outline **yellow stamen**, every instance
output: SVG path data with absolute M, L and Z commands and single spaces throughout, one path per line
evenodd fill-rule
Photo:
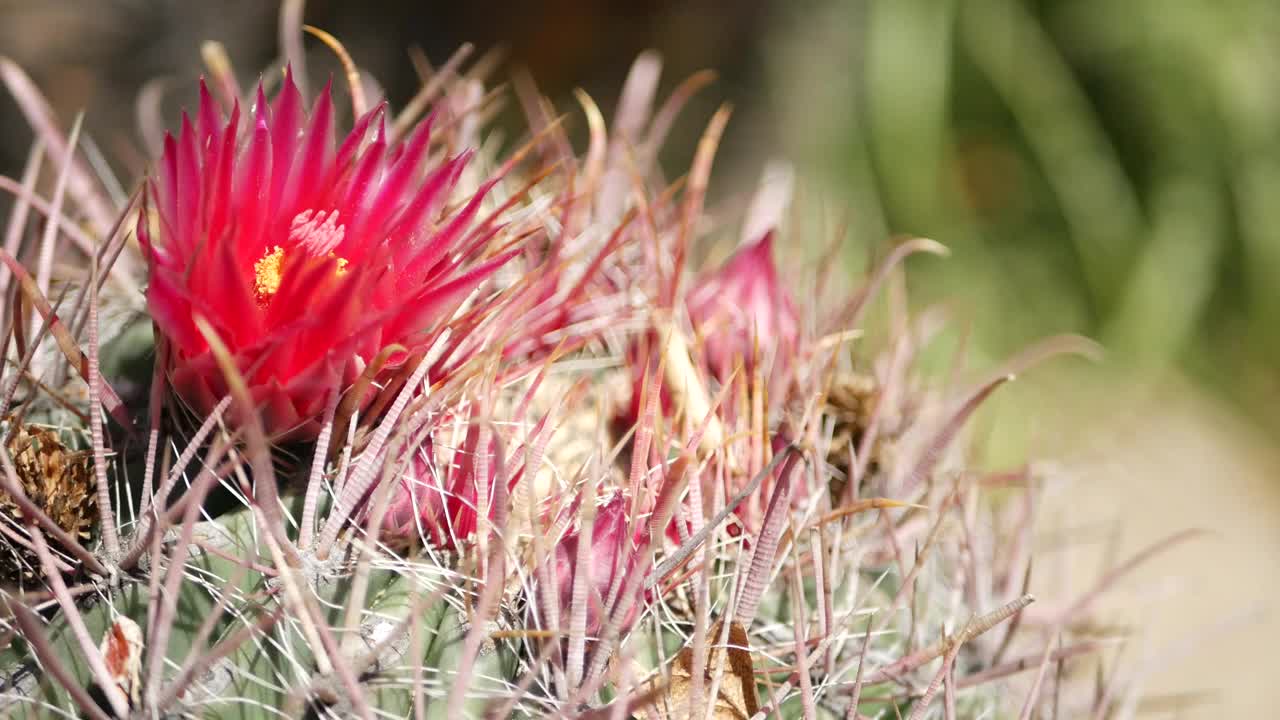
M 254 285 L 255 298 L 259 307 L 265 308 L 279 290 L 283 279 L 283 265 L 285 257 L 285 250 L 279 245 L 272 247 L 262 258 L 255 262 L 254 267 L 255 276 Z M 349 271 L 349 261 L 330 252 L 326 258 L 335 262 L 335 276 L 342 277 Z
M 282 267 L 284 256 L 284 250 L 279 245 L 275 246 L 254 264 L 255 279 L 254 288 L 256 300 L 260 307 L 265 307 L 274 295 L 278 291 L 282 281 Z

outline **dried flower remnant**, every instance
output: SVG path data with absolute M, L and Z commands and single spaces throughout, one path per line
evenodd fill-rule
M 17 478 L 25 496 L 61 528 L 83 544 L 91 539 L 97 526 L 99 515 L 90 453 L 73 451 L 65 446 L 55 431 L 30 425 L 15 428 L 5 446 L 16 470 Z M 0 541 L 0 572 L 7 579 L 23 584 L 38 581 L 40 562 L 33 549 L 28 545 L 26 524 L 29 519 L 10 495 L 0 489 L 0 520 L 5 526 Z
M 883 395 L 880 385 L 874 377 L 850 371 L 836 374 L 827 393 L 824 413 L 832 420 L 832 435 L 827 452 L 827 462 L 839 471 L 838 487 L 833 487 L 833 494 L 838 497 L 843 493 L 843 485 L 852 470 L 850 466 L 851 451 L 859 452 L 877 411 L 876 407 Z M 900 428 L 887 417 L 888 413 L 883 411 L 878 423 L 876 436 L 872 439 L 865 471 L 869 475 L 875 475 L 881 468 L 892 460 L 896 435 Z
M 271 104 L 260 89 L 246 123 L 237 105 L 226 120 L 203 85 L 195 122 L 184 116 L 178 137 L 166 136 L 157 174 L 148 185 L 147 201 L 155 213 L 143 213 L 137 231 L 149 264 L 148 306 L 159 333 L 169 345 L 167 374 L 178 395 L 199 414 L 208 413 L 226 392 L 226 384 L 195 318 L 204 317 L 227 346 L 246 379 L 270 435 L 298 439 L 315 437 L 328 393 L 346 389 L 383 348 L 402 345 L 382 370 L 388 374 L 428 346 L 466 296 L 510 256 L 493 256 L 487 248 L 498 229 L 491 220 L 476 220 L 491 183 L 486 183 L 460 204 L 450 202 L 470 153 L 438 162 L 429 160 L 430 118 L 401 142 L 388 141 L 384 105 L 360 117 L 340 146 L 333 145 L 335 113 L 329 89 L 321 93 L 308 113 L 290 74 Z
M 104 634 L 99 648 L 111 678 L 129 701 L 131 707 L 139 707 L 142 686 L 140 675 L 144 644 L 142 631 L 138 624 L 126 617 L 122 616 L 116 618 Z
M 696 665 L 693 646 L 682 647 L 671 666 L 669 682 L 651 709 L 660 720 L 691 720 L 710 716 L 714 720 L 742 720 L 754 717 L 760 709 L 753 659 L 746 630 L 739 624 L 730 621 L 725 644 L 721 645 L 719 640 L 724 632 L 724 623 L 716 622 L 706 635 L 706 642 L 709 646 L 702 670 L 702 704 L 707 702 L 706 694 L 719 681 L 715 699 L 710 708 L 703 705 L 693 706 L 692 690 Z M 655 678 L 650 685 L 661 690 L 660 678 Z

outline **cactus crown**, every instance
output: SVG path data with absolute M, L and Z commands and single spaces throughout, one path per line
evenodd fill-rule
M 354 129 L 334 145 L 336 91 L 308 99 L 290 71 L 277 94 L 243 98 L 230 70 L 220 64 L 177 136 L 154 140 L 165 149 L 144 189 L 114 213 L 104 183 L 80 157 L 79 135 L 39 122 L 48 159 L 63 179 L 48 211 L 87 238 L 88 272 L 65 279 L 67 302 L 43 265 L 34 272 L 4 249 L 3 289 L 22 299 L 10 328 L 0 399 L 0 514 L 5 574 L 1 701 L 13 712 L 115 717 L 635 716 L 745 718 L 764 712 L 801 716 L 980 716 L 1093 698 L 1050 694 L 1040 680 L 1007 690 L 1028 671 L 1099 652 L 1100 641 L 1073 633 L 1091 597 L 1063 598 L 1056 613 L 1030 618 L 1032 490 L 1043 479 L 1034 465 L 996 473 L 969 466 L 964 427 L 979 405 L 1013 375 L 1040 358 L 1091 350 L 1081 338 L 1054 338 L 990 374 L 940 384 L 912 368 L 940 324 L 934 311 L 910 318 L 898 279 L 908 256 L 943 250 L 924 238 L 894 243 L 861 282 L 848 287 L 829 257 L 807 268 L 786 217 L 789 175 L 772 171 L 743 222 L 739 249 L 723 264 L 689 267 L 713 229 L 703 205 L 727 111 L 712 117 L 685 178 L 668 184 L 654 162 L 669 126 L 704 78 L 694 77 L 658 103 L 659 59 L 645 54 L 634 65 L 612 124 L 584 94 L 579 97 L 591 137 L 580 155 L 529 89 L 529 139 L 505 156 L 486 150 L 484 121 L 497 98 L 463 70 L 461 54 L 398 113 L 350 86 Z M 879 346 L 860 334 L 887 282 L 892 330 Z M 2 75 L 26 112 L 40 119 L 43 100 L 15 66 Z M 153 359 L 145 378 L 107 378 L 101 370 L 116 355 Z M 12 220 L 35 205 L 30 181 Z M 1082 674 L 1065 664 L 1061 684 Z

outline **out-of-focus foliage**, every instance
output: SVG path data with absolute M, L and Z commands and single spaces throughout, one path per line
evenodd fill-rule
M 497 81 L 508 82 L 516 69 L 525 70 L 562 110 L 576 108 L 572 88 L 582 87 L 607 110 L 613 106 L 620 83 L 638 52 L 653 48 L 661 54 L 669 85 L 701 69 L 715 69 L 719 79 L 715 92 L 697 96 L 689 109 L 705 117 L 725 98 L 735 102 L 735 125 L 745 127 L 763 81 L 761 39 L 769 35 L 770 0 L 627 0 L 551 0 L 533 3 L 516 0 L 489 0 L 483 3 L 382 0 L 377 3 L 307 0 L 304 21 L 334 34 L 394 104 L 405 104 L 420 85 L 409 52 L 411 48 L 439 67 L 463 42 L 475 45 L 474 58 L 492 51 L 498 63 L 491 76 Z M 29 72 L 62 119 L 82 110 L 104 157 L 122 176 L 135 177 L 145 172 L 147 157 L 139 152 L 136 130 L 139 93 L 151 81 L 168 118 L 197 103 L 188 79 L 207 71 L 198 48 L 209 39 L 223 43 L 248 87 L 277 55 L 280 0 L 221 0 L 215 3 L 193 3 L 180 0 L 55 0 L 0 0 L 0 52 Z M 0 93 L 0 174 L 19 176 L 33 136 L 9 96 Z M 342 74 L 333 54 L 320 43 L 307 44 L 309 69 L 316 78 Z M 672 163 L 688 163 L 699 124 L 689 123 L 694 130 L 677 127 L 672 138 Z M 522 132 L 524 118 L 515 102 L 502 119 L 510 133 Z M 743 132 L 734 127 L 727 143 L 746 152 Z M 570 132 L 586 133 L 580 124 L 571 120 Z M 8 198 L 0 194 L 0 209 L 7 207 Z
M 835 0 L 786 10 L 780 20 L 771 100 L 783 115 L 784 136 L 826 196 L 841 186 L 856 247 L 867 247 L 891 231 L 927 235 L 952 246 L 956 257 L 912 272 L 912 296 L 919 301 L 953 297 L 979 319 L 981 346 L 996 354 L 1046 332 L 1074 329 L 1103 339 L 1115 362 L 1149 370 L 1175 362 L 1228 392 L 1264 421 L 1278 393 L 1280 285 L 1280 92 L 1280 6 L 1268 0 L 1024 0 Z

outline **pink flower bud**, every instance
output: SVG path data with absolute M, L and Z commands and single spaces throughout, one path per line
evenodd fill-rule
M 740 359 L 749 372 L 755 369 L 758 361 L 771 359 L 774 376 L 790 367 L 797 349 L 799 333 L 798 315 L 790 293 L 780 284 L 772 257 L 773 233 L 769 232 L 755 243 L 744 246 L 720 268 L 700 278 L 686 296 L 690 319 L 703 342 L 705 359 L 713 376 L 722 381 L 728 378 Z
M 429 440 L 416 452 L 404 474 L 393 489 L 380 534 L 382 541 L 395 547 L 417 543 L 448 550 L 456 550 L 462 544 L 472 539 L 477 529 L 480 496 L 479 467 L 485 465 L 488 517 L 492 519 L 495 511 L 496 466 L 494 460 L 496 444 L 491 438 L 484 453 L 480 451 L 480 424 L 471 423 L 462 446 L 453 452 L 448 464 L 444 464 L 445 454 Z M 366 525 L 371 521 L 372 493 L 363 512 Z M 508 492 L 517 483 L 522 473 L 517 470 L 509 479 Z
M 598 637 L 603 630 L 606 618 L 605 605 L 615 599 L 608 596 L 616 582 L 620 588 L 626 579 L 625 573 L 633 571 L 636 562 L 635 545 L 627 536 L 627 503 L 622 493 L 617 493 L 598 508 L 591 534 L 590 562 L 587 568 L 587 636 Z M 555 564 L 561 622 L 567 625 L 572 608 L 573 589 L 576 574 L 584 569 L 577 566 L 580 531 L 574 531 L 563 538 L 555 549 Z M 639 608 L 638 604 L 633 604 L 623 623 L 623 630 L 634 621 Z

